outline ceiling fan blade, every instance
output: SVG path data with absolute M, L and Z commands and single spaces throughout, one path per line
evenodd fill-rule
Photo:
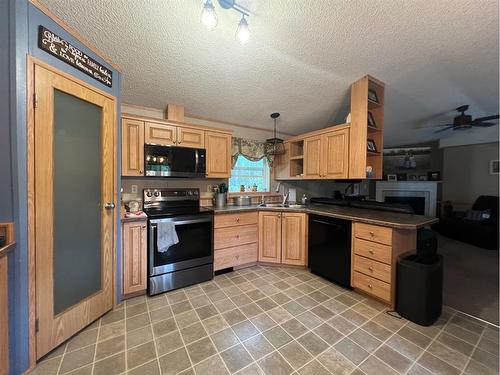
M 426 129 L 438 127 L 447 126 L 453 126 L 453 124 L 432 124 L 434 125 L 424 126 L 420 126 L 416 128 L 418 129 Z
M 435 133 L 439 133 L 452 128 L 455 126 L 451 125 L 445 128 L 441 129 L 440 129 L 436 131 L 432 132 Z
M 489 116 L 477 118 L 473 120 L 473 123 L 478 122 L 482 122 L 490 120 L 499 119 L 500 117 L 500 115 L 491 115 L 493 116 Z
M 496 125 L 496 123 L 492 122 L 473 122 L 471 125 L 475 127 L 488 127 Z

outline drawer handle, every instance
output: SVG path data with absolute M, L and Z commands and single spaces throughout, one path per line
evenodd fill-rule
M 368 288 L 373 289 L 373 288 L 372 284 L 368 284 Z
M 373 237 L 374 236 L 374 232 L 372 230 L 371 232 L 370 230 L 369 235 Z
M 368 268 L 369 271 L 373 272 L 373 268 L 374 267 L 370 266 Z

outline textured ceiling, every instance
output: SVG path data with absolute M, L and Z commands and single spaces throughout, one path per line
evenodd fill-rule
M 250 42 L 243 46 L 234 40 L 234 35 L 239 18 L 235 12 L 225 11 L 214 1 L 219 21 L 217 28 L 209 32 L 199 23 L 202 0 L 44 0 L 49 8 L 92 42 L 123 69 L 122 101 L 161 109 L 168 103 L 183 104 L 188 113 L 271 129 L 270 112 L 281 111 L 280 130 L 295 134 L 324 127 L 344 118 L 350 83 L 367 73 L 373 75 L 386 83 L 386 145 L 400 145 L 436 138 L 429 129 L 417 129 L 432 123 L 449 122 L 454 115 L 450 110 L 462 104 L 471 104 L 471 115 L 490 115 L 498 112 L 499 9 L 497 0 L 412 0 L 319 0 L 315 1 L 291 0 L 251 0 L 241 1 L 252 13 L 248 20 L 251 33 Z M 438 136 L 449 137 L 454 132 L 448 131 Z M 478 129 L 474 132 L 488 131 L 492 129 Z

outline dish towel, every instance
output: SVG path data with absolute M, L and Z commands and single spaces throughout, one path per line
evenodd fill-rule
M 165 222 L 159 222 L 157 225 L 157 250 L 160 254 L 168 251 L 170 247 L 178 243 L 179 241 L 176 231 L 175 227 L 175 223 L 171 221 Z

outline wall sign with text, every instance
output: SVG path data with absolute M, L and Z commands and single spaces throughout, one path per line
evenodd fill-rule
M 38 44 L 39 48 L 49 53 L 77 69 L 88 75 L 107 86 L 112 88 L 112 70 L 102 65 L 65 40 L 43 26 L 39 25 Z

